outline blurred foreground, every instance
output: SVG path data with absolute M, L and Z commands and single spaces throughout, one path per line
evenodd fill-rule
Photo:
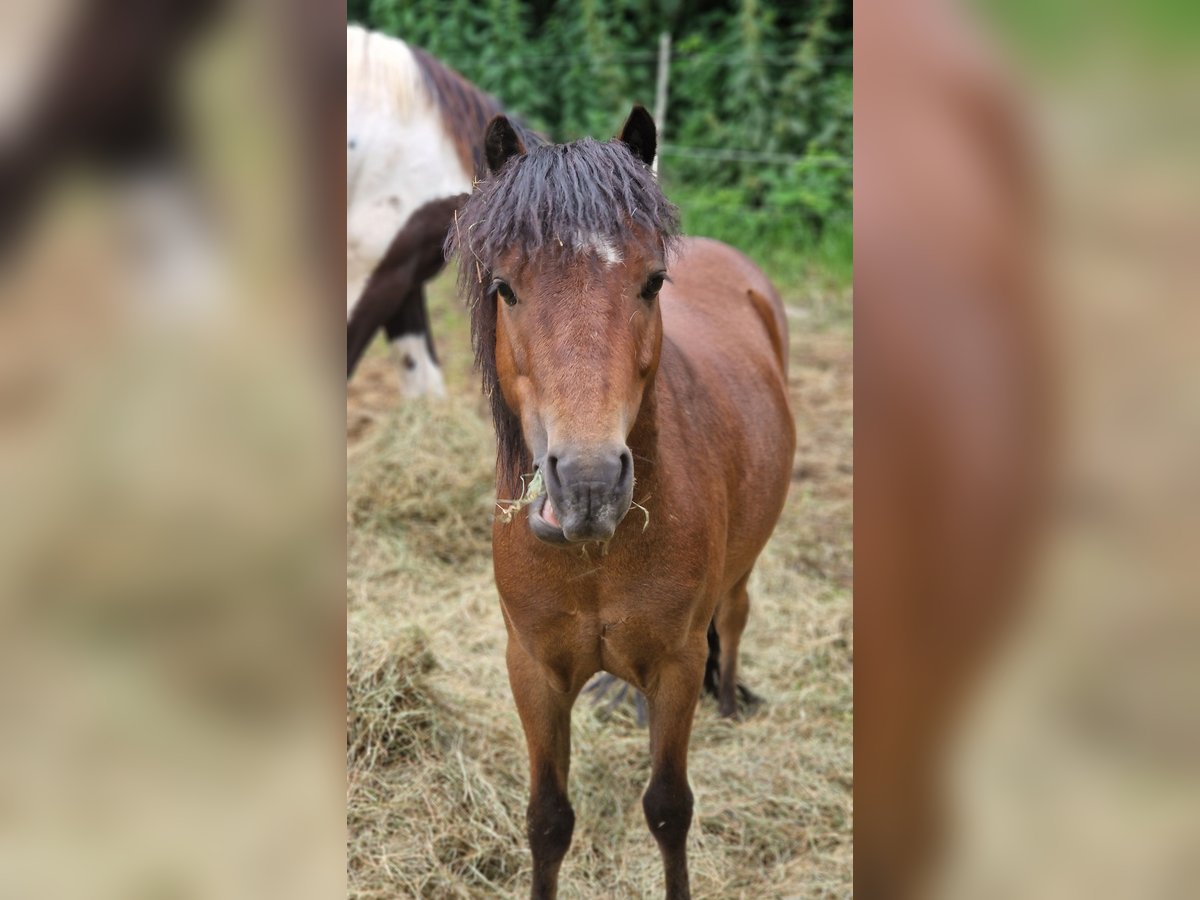
M 995 4 L 996 20 L 948 4 L 860 4 L 856 37 L 856 894 L 861 897 L 1032 898 L 1174 898 L 1200 893 L 1200 615 L 1196 550 L 1200 543 L 1200 369 L 1196 239 L 1200 234 L 1200 117 L 1195 15 L 1172 5 Z
M 5 6 L 0 89 L 0 622 L 0 895 L 7 897 L 331 897 L 344 891 L 341 695 L 343 636 L 340 419 L 341 313 L 321 287 L 338 278 L 318 266 L 316 212 L 325 204 L 313 172 L 341 191 L 341 6 L 309 4 L 304 16 L 275 4 L 67 0 Z M 333 108 L 312 90 L 313 75 L 332 86 Z M 329 122 L 329 144 L 309 139 Z

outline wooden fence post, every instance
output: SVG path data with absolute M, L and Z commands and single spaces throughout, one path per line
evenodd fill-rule
M 652 171 L 657 175 L 659 162 L 665 129 L 665 122 L 667 110 L 667 102 L 671 40 L 670 32 L 664 31 L 660 35 L 654 115 L 657 131 L 657 143 L 660 150 L 655 155 L 652 165 Z

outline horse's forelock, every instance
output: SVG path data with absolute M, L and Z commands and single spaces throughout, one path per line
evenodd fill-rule
M 485 299 L 495 263 L 505 253 L 516 252 L 524 262 L 547 251 L 558 258 L 561 254 L 584 249 L 589 242 L 602 241 L 619 253 L 632 242 L 650 239 L 668 249 L 678 235 L 678 212 L 662 193 L 653 173 L 620 142 L 603 143 L 586 139 L 570 144 L 538 147 L 510 160 L 499 173 L 479 183 L 457 217 L 447 239 L 447 253 L 457 252 L 459 289 L 470 310 L 475 364 L 480 373 L 484 394 L 490 398 L 497 439 L 498 463 L 502 489 L 518 486 L 517 476 L 532 467 L 516 416 L 507 408 L 500 391 L 495 360 L 496 306 Z

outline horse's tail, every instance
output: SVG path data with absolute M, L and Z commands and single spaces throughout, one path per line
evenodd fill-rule
M 703 684 L 703 691 L 714 697 L 718 696 L 720 643 L 719 637 L 716 629 L 715 616 L 709 625 L 707 634 L 709 651 L 706 663 Z
M 766 329 L 773 348 L 786 376 L 788 365 L 788 354 L 786 317 L 782 308 L 782 303 L 772 290 L 773 297 L 769 298 L 753 288 L 748 288 L 747 293 Z

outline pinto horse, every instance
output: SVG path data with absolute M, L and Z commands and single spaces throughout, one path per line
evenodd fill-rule
M 431 380 L 417 377 L 421 365 L 437 367 L 438 361 L 427 318 L 423 285 L 438 274 L 445 265 L 443 245 L 456 211 L 466 199 L 466 193 L 431 201 L 417 209 L 393 239 L 386 253 L 368 279 L 347 326 L 347 379 L 351 376 L 377 331 L 382 327 L 393 346 L 395 360 L 405 377 L 402 387 L 406 396 L 420 395 L 426 387 L 437 393 L 441 375 Z M 414 351 L 414 346 L 424 350 L 424 354 Z
M 351 25 L 347 29 L 347 370 L 349 378 L 376 332 L 384 329 L 392 346 L 404 396 L 444 395 L 444 383 L 430 331 L 424 285 L 444 267 L 442 247 L 456 210 L 483 171 L 482 138 L 487 122 L 502 110 L 499 103 L 427 53 L 400 40 Z M 525 140 L 538 141 L 522 129 Z
M 493 532 L 494 571 L 508 634 L 506 666 L 528 747 L 531 783 L 527 822 L 533 858 L 532 897 L 555 897 L 559 868 L 571 841 L 575 817 L 567 794 L 571 709 L 585 683 L 600 670 L 624 679 L 646 695 L 652 772 L 643 800 L 644 815 L 663 857 L 667 898 L 690 897 L 686 845 L 694 804 L 687 771 L 689 737 L 708 658 L 710 623 L 719 639 L 720 713 L 737 715 L 737 648 L 748 614 L 747 582 L 784 505 L 796 440 L 787 391 L 786 321 L 780 299 L 765 275 L 740 253 L 714 240 L 677 238 L 677 216 L 650 171 L 657 135 L 650 114 L 636 106 L 616 140 L 529 148 L 503 115 L 491 121 L 484 139 L 489 176 L 460 210 L 450 244 L 459 253 L 459 284 L 469 301 L 476 360 L 492 407 L 497 437 L 497 486 L 501 498 L 522 493 L 522 473 L 537 473 L 546 489 L 514 520 L 497 519 Z

